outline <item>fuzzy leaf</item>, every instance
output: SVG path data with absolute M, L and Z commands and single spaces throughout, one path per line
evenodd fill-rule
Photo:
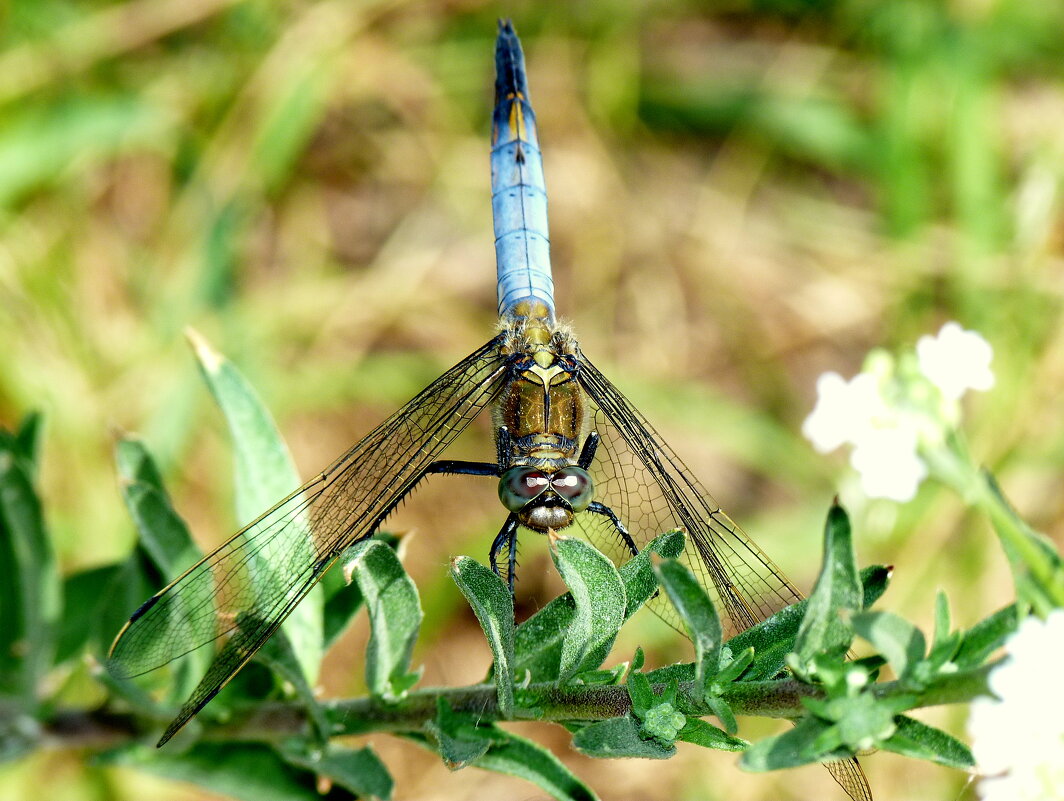
M 533 681 L 556 681 L 560 675 L 561 644 L 573 620 L 575 605 L 571 594 L 567 593 L 550 601 L 538 612 L 518 626 L 515 631 L 515 676 L 528 671 Z M 651 566 L 650 555 L 657 554 L 666 558 L 673 558 L 683 551 L 685 539 L 682 531 L 674 530 L 655 538 L 636 556 L 624 563 L 618 570 L 625 589 L 625 619 L 635 612 L 643 602 L 657 592 L 657 581 Z
M 32 481 L 32 463 L 13 449 L 14 441 L 8 438 L 0 444 L 0 577 L 0 621 L 0 693 L 17 697 L 29 707 L 35 704 L 38 683 L 53 666 L 61 607 L 61 583 L 55 557 L 45 527 L 42 509 Z
M 840 617 L 840 610 L 857 610 L 862 608 L 863 593 L 852 546 L 851 531 L 848 517 L 841 506 L 835 505 L 830 509 L 825 529 L 824 560 L 796 638 L 794 649 L 799 664 L 808 663 L 818 652 L 845 651 L 852 639 L 851 627 Z
M 713 749 L 736 752 L 745 750 L 749 745 L 746 741 L 730 735 L 725 731 L 700 718 L 688 718 L 685 726 L 679 733 L 676 739 L 682 741 Z
M 251 386 L 231 362 L 211 347 L 201 335 L 190 329 L 186 331 L 195 351 L 204 378 L 224 415 L 233 441 L 235 459 L 236 515 L 243 526 L 301 487 L 301 482 L 290 455 L 269 413 Z M 288 523 L 283 536 L 261 537 L 262 544 L 250 558 L 255 560 L 255 569 L 251 572 L 263 597 L 271 597 L 272 586 L 288 580 L 275 572 L 285 570 L 299 548 L 305 552 L 302 557 L 307 565 L 316 561 L 315 548 L 307 520 L 297 517 Z M 281 628 L 291 643 L 307 682 L 312 685 L 316 683 L 323 653 L 323 591 L 315 586 L 293 610 Z
M 475 613 L 486 635 L 494 656 L 494 675 L 497 687 L 500 713 L 506 718 L 513 717 L 514 699 L 513 672 L 512 668 L 514 652 L 514 613 L 512 597 L 506 583 L 491 570 L 469 557 L 459 557 L 452 561 L 451 574 Z
M 291 764 L 278 752 L 266 744 L 231 742 L 199 742 L 184 750 L 171 749 L 161 750 L 138 747 L 112 752 L 103 759 L 106 763 L 123 765 L 174 780 L 195 784 L 211 792 L 245 801 L 339 801 L 351 798 L 349 793 L 336 787 L 324 795 L 318 793 L 316 776 L 311 772 Z
M 422 612 L 415 585 L 403 568 L 394 550 L 382 542 L 370 539 L 357 544 L 349 550 L 351 558 L 347 566 L 351 571 L 366 601 L 372 628 L 366 656 L 367 663 L 366 680 L 371 692 L 386 699 L 400 698 L 416 680 L 416 675 L 408 672 L 412 653 L 422 618 Z
M 629 715 L 596 722 L 583 728 L 574 735 L 572 743 L 575 749 L 586 755 L 599 758 L 609 758 L 632 757 L 652 759 L 668 759 L 676 753 L 675 745 L 664 745 L 654 739 L 642 736 L 639 723 Z
M 943 731 L 904 715 L 898 715 L 895 719 L 898 728 L 891 737 L 879 744 L 881 748 L 913 758 L 924 759 L 946 766 L 962 770 L 971 770 L 974 766 L 974 758 L 969 748 L 960 741 Z
M 1016 630 L 1020 619 L 1020 611 L 1017 604 L 1012 604 L 1001 609 L 980 621 L 963 635 L 962 642 L 953 660 L 960 668 L 976 667 L 982 664 L 1003 645 L 1007 637 Z
M 623 622 L 626 603 L 624 588 L 617 570 L 607 558 L 583 540 L 569 537 L 556 537 L 552 544 L 551 554 L 557 568 L 574 598 L 575 611 L 570 625 L 563 635 L 560 662 L 560 679 L 564 680 L 582 671 L 596 669 L 609 652 L 620 626 Z
M 923 634 L 912 624 L 900 617 L 888 612 L 863 612 L 852 615 L 851 622 L 856 633 L 870 642 L 885 657 L 899 678 L 907 678 L 911 673 L 914 666 L 924 658 L 926 651 L 926 642 Z
M 392 796 L 394 782 L 384 765 L 370 747 L 355 749 L 332 746 L 321 752 L 303 747 L 299 744 L 283 747 L 280 751 L 287 762 L 310 771 L 349 791 L 359 798 L 389 800 Z
M 723 634 L 721 623 L 714 606 L 705 591 L 686 566 L 674 560 L 660 562 L 655 568 L 655 573 L 680 617 L 695 648 L 696 681 L 704 693 L 708 691 L 708 684 L 718 671 Z
M 535 743 L 504 730 L 495 728 L 497 737 L 485 754 L 475 762 L 476 767 L 522 778 L 535 784 L 559 801 L 595 801 L 598 797 L 551 753 Z

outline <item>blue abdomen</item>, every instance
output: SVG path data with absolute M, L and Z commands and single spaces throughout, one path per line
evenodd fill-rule
M 529 98 L 522 49 L 510 21 L 501 21 L 496 47 L 496 85 L 491 154 L 492 201 L 496 242 L 499 316 L 528 316 L 530 310 L 538 310 L 549 319 L 554 319 L 553 283 L 550 264 L 546 192 L 534 114 Z

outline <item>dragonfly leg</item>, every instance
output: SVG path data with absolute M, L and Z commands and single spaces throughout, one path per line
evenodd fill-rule
M 504 465 L 509 465 L 509 461 L 512 453 L 512 438 L 506 426 L 500 426 L 497 431 L 496 438 L 497 462 L 500 467 L 500 473 Z
M 599 435 L 595 432 L 590 432 L 586 438 L 578 460 L 578 466 L 584 470 L 588 470 L 594 458 L 599 442 Z
M 507 567 L 506 580 L 512 597 L 513 596 L 516 571 L 516 548 L 518 523 L 516 514 L 510 513 L 507 517 L 500 531 L 492 543 L 489 558 L 491 569 L 498 575 L 502 576 L 497 557 L 500 551 L 507 549 Z
M 589 505 L 587 511 L 602 515 L 608 518 L 613 524 L 616 530 L 633 556 L 637 555 L 639 551 L 634 541 L 626 528 L 615 513 L 611 508 L 599 502 L 595 501 Z
M 487 476 L 498 476 L 500 472 L 498 465 L 486 462 L 476 462 L 456 460 L 438 460 L 429 464 L 425 469 L 404 492 L 397 496 L 392 504 L 383 510 L 368 530 L 367 536 L 375 532 L 382 523 L 414 488 L 421 479 L 430 474 L 441 474 Z
M 438 460 L 430 464 L 424 471 L 425 475 L 434 473 L 445 474 L 488 476 L 497 477 L 500 473 L 499 465 L 493 463 L 452 460 Z

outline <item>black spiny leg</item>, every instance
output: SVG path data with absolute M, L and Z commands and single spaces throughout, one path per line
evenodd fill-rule
M 587 511 L 602 515 L 609 519 L 629 550 L 633 556 L 637 555 L 639 551 L 631 536 L 623 524 L 613 510 L 609 507 L 599 502 L 595 501 L 588 506 Z
M 414 488 L 418 482 L 428 474 L 449 474 L 453 475 L 498 476 L 500 472 L 499 466 L 491 463 L 454 460 L 439 460 L 430 463 L 404 491 L 396 497 L 394 502 L 380 513 L 370 529 L 370 532 L 375 533 L 377 529 Z
M 499 465 L 490 463 L 453 460 L 438 460 L 430 464 L 425 470 L 423 475 L 437 473 L 442 474 L 488 476 L 499 476 Z
M 511 596 L 513 596 L 516 570 L 516 548 L 518 523 L 516 514 L 510 513 L 507 517 L 500 531 L 492 543 L 489 556 L 490 567 L 497 575 L 502 576 L 497 559 L 498 553 L 507 547 L 507 570 L 506 579 Z
M 584 470 L 588 470 L 593 460 L 600 440 L 599 435 L 595 432 L 591 432 L 586 438 L 578 460 L 578 466 Z
M 497 461 L 500 473 L 509 465 L 512 454 L 512 440 L 507 426 L 499 426 L 496 437 Z

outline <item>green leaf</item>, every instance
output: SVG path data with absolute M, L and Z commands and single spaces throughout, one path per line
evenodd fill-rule
M 639 553 L 620 566 L 619 571 L 627 600 L 624 619 L 627 620 L 658 592 L 658 578 L 653 568 L 653 564 L 650 557 L 654 554 L 665 559 L 677 559 L 683 553 L 686 541 L 686 536 L 682 529 L 673 529 L 659 536 L 646 545 Z
M 477 767 L 522 778 L 535 784 L 559 801 L 594 801 L 598 797 L 551 753 L 533 742 L 501 729 L 495 728 L 497 737 L 487 752 L 474 763 Z
M 951 633 L 951 624 L 949 604 L 948 599 L 943 591 L 939 590 L 936 596 L 935 613 L 935 623 L 933 645 L 937 646 L 945 642 L 949 637 Z
M 748 681 L 774 679 L 784 668 L 787 654 L 794 650 L 794 642 L 809 601 L 803 600 L 781 610 L 766 620 L 738 634 L 725 644 L 734 654 L 749 648 L 754 648 L 754 664 L 743 677 Z M 883 594 L 889 581 L 891 569 L 880 566 L 871 566 L 862 570 L 860 574 L 864 594 L 862 608 L 867 608 Z
M 996 651 L 1003 645 L 1008 636 L 1016 631 L 1021 615 L 1018 604 L 1010 604 L 980 621 L 968 631 L 964 633 L 961 644 L 953 659 L 960 669 L 981 665 Z
M 112 752 L 101 760 L 108 764 L 119 764 L 178 781 L 192 783 L 214 793 L 246 801 L 338 801 L 351 798 L 347 792 L 336 789 L 324 795 L 318 793 L 315 774 L 291 764 L 275 750 L 266 744 L 230 742 L 199 742 L 185 750 L 169 749 L 161 750 L 138 747 Z
M 38 683 L 53 666 L 61 607 L 61 583 L 55 557 L 45 527 L 42 509 L 29 472 L 33 465 L 13 451 L 9 439 L 0 449 L 0 577 L 0 621 L 0 693 L 17 697 L 28 707 L 35 705 Z
M 514 693 L 512 664 L 514 660 L 514 613 L 512 596 L 505 582 L 491 570 L 470 557 L 459 557 L 452 561 L 451 574 L 475 613 L 489 642 L 494 658 L 494 675 L 497 688 L 500 713 L 505 718 L 512 718 L 514 709 Z
M 696 681 L 704 693 L 708 692 L 710 682 L 718 671 L 723 634 L 721 624 L 714 605 L 700 584 L 685 566 L 674 560 L 667 560 L 656 566 L 655 571 L 660 583 L 683 621 L 688 634 L 695 646 Z
M 745 750 L 749 745 L 747 741 L 731 736 L 725 731 L 699 718 L 689 717 L 684 727 L 675 739 L 712 749 L 736 752 Z
M 9 449 L 17 458 L 22 460 L 29 476 L 32 481 L 36 479 L 42 434 L 43 418 L 39 412 L 31 412 L 24 417 L 17 431 L 10 433 L 0 427 L 0 449 Z
M 287 762 L 312 772 L 318 776 L 326 778 L 335 784 L 348 790 L 359 798 L 371 798 L 386 801 L 392 797 L 394 782 L 383 763 L 370 747 L 355 749 L 331 746 L 324 751 L 306 748 L 304 743 L 286 745 L 280 751 Z
M 656 739 L 642 736 L 640 724 L 629 715 L 596 722 L 583 728 L 574 735 L 572 743 L 575 749 L 586 755 L 598 758 L 612 758 L 631 757 L 651 759 L 668 759 L 676 753 L 675 745 L 664 745 Z
M 344 551 L 337 561 L 341 568 L 328 570 L 320 583 L 326 596 L 323 614 L 324 620 L 323 631 L 325 648 L 330 647 L 349 625 L 365 601 L 356 582 L 349 581 L 342 566 L 347 565 L 350 558 L 350 551 Z M 379 531 L 373 535 L 372 539 L 382 542 L 398 552 L 401 541 L 399 537 L 387 532 Z
M 887 660 L 899 678 L 908 678 L 914 666 L 924 658 L 926 651 L 926 642 L 923 634 L 912 624 L 898 616 L 888 612 L 860 612 L 851 616 L 851 622 L 856 633 L 870 642 Z
M 63 610 L 60 618 L 56 657 L 57 664 L 78 656 L 87 645 L 96 656 L 103 654 L 128 617 L 128 610 L 133 609 L 155 590 L 130 559 L 127 563 L 106 565 L 69 575 L 63 582 Z
M 554 599 L 515 629 L 515 676 L 527 672 L 534 682 L 556 681 L 560 675 L 562 642 L 573 621 L 575 606 L 571 592 Z M 673 558 L 683 551 L 685 538 L 682 531 L 674 530 L 655 538 L 636 556 L 625 562 L 618 571 L 624 585 L 626 601 L 625 619 L 635 612 L 643 602 L 657 592 L 657 581 L 650 562 L 650 555 L 655 553 L 666 558 Z
M 902 709 L 909 708 L 915 700 L 915 696 L 898 696 L 880 699 L 869 692 L 852 695 L 823 700 L 803 698 L 802 703 L 821 720 L 833 724 L 826 730 L 821 732 L 814 744 L 817 753 L 826 753 L 843 745 L 849 753 L 871 748 L 895 732 L 894 716 Z
M 983 470 L 987 497 L 983 504 L 999 537 L 1013 573 L 1018 599 L 1027 603 L 1041 616 L 1047 615 L 1052 609 L 1064 607 L 1064 560 L 1051 541 L 1042 534 L 1033 530 L 1015 511 L 990 472 Z
M 428 722 L 425 727 L 434 740 L 438 751 L 444 762 L 450 770 L 458 770 L 468 766 L 485 755 L 496 738 L 497 731 L 490 725 L 478 726 L 475 718 L 467 714 L 457 713 L 451 709 L 446 699 L 441 696 L 437 700 L 437 714 L 434 720 Z
M 863 596 L 861 609 L 867 610 L 880 598 L 887 588 L 894 568 L 876 565 L 863 568 L 860 573 L 861 584 L 863 592 Z
M 582 671 L 596 669 L 608 654 L 624 617 L 626 598 L 618 571 L 606 557 L 582 540 L 570 537 L 555 537 L 550 553 L 563 580 L 569 588 L 575 603 L 575 612 L 571 622 L 562 639 L 559 679 L 564 680 Z
M 638 716 L 651 707 L 656 701 L 650 682 L 646 675 L 638 672 L 634 672 L 629 676 L 626 686 L 633 709 Z
M 898 715 L 895 719 L 898 728 L 891 737 L 880 743 L 881 748 L 909 757 L 928 760 L 949 767 L 970 771 L 975 765 L 973 755 L 966 745 L 945 732 L 904 715 Z
M 830 724 L 813 717 L 801 718 L 794 728 L 781 734 L 755 742 L 741 756 L 739 764 L 745 770 L 753 772 L 763 772 L 795 767 L 850 756 L 844 751 L 822 753 L 816 746 L 818 739 L 830 728 Z
M 391 700 L 400 699 L 417 680 L 417 674 L 408 672 L 412 653 L 422 618 L 420 603 L 415 585 L 403 568 L 394 550 L 382 542 L 370 539 L 357 544 L 350 549 L 351 558 L 345 568 L 351 572 L 365 598 L 371 621 L 371 635 L 367 648 L 367 683 L 372 694 Z
M 300 488 L 301 482 L 290 455 L 268 412 L 250 385 L 230 362 L 213 350 L 203 337 L 189 328 L 188 336 L 195 350 L 204 377 L 226 419 L 234 444 L 237 517 L 244 524 L 250 524 L 245 537 L 254 537 L 254 519 Z M 305 564 L 312 564 L 317 558 L 309 524 L 305 518 L 297 517 L 288 523 L 284 536 L 261 537 L 262 545 L 252 558 L 257 562 L 252 574 L 261 585 L 258 590 L 265 597 L 270 597 L 274 586 L 288 580 L 274 571 L 287 569 L 297 547 L 305 549 Z M 308 683 L 312 685 L 316 683 L 323 653 L 323 592 L 316 586 L 295 608 L 281 627 L 291 643 Z
M 665 666 L 648 672 L 644 674 L 651 684 L 666 684 L 674 680 L 680 683 L 694 681 L 695 677 L 695 667 L 694 663 L 676 663 L 676 664 Z
M 797 664 L 805 665 L 819 652 L 845 651 L 852 639 L 851 627 L 840 617 L 840 610 L 859 610 L 862 606 L 863 594 L 852 545 L 849 519 L 842 507 L 835 504 L 829 512 L 825 530 L 824 562 L 811 595 L 794 644 Z
M 131 517 L 138 531 L 138 549 L 142 550 L 167 583 L 177 577 L 202 558 L 202 553 L 196 545 L 185 523 L 173 507 L 163 485 L 161 476 L 150 454 L 138 439 L 124 438 L 116 442 L 115 455 L 122 494 Z

